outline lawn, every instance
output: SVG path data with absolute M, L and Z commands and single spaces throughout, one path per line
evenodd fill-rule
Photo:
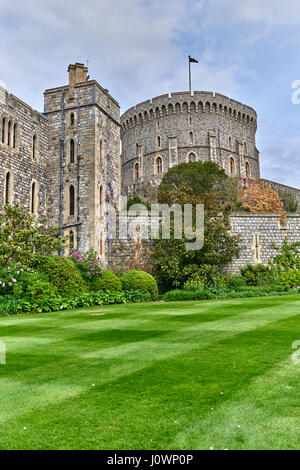
M 300 449 L 300 366 L 292 363 L 292 343 L 300 338 L 300 296 L 289 296 L 219 301 L 134 304 L 108 306 L 65 312 L 0 318 L 0 340 L 5 342 L 7 349 L 6 365 L 0 365 L 0 449 L 211 449 Z M 90 315 L 97 312 L 105 315 Z

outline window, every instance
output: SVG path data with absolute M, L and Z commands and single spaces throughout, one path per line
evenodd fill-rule
M 37 203 L 36 184 L 37 183 L 33 182 L 31 188 L 31 212 L 32 214 L 36 214 L 37 210 Z
M 192 144 L 193 144 L 194 139 L 193 138 L 193 132 L 190 132 L 189 135 L 189 143 Z
M 156 159 L 155 171 L 157 174 L 161 174 L 163 169 L 163 162 L 161 157 L 159 155 Z
M 100 164 L 103 165 L 104 161 L 104 147 L 103 140 L 100 140 L 100 148 L 99 152 L 100 160 Z
M 192 117 L 189 117 L 189 124 L 192 125 Z
M 100 255 L 102 258 L 105 254 L 105 243 L 103 230 L 100 235 Z
M 157 130 L 161 129 L 160 128 L 160 123 L 161 122 L 157 121 Z
M 102 185 L 100 187 L 99 197 L 100 209 L 100 217 L 102 217 L 104 216 L 105 208 L 105 204 L 104 189 Z
M 7 145 L 10 145 L 11 131 L 11 121 L 8 122 L 7 137 Z
M 247 154 L 248 152 L 247 151 L 247 144 L 245 141 L 244 146 L 244 154 L 248 155 Z
M 17 142 L 17 124 L 15 123 L 13 127 L 13 148 L 16 148 Z
M 71 113 L 70 120 L 70 124 L 73 128 L 75 122 L 74 113 Z
M 74 216 L 75 214 L 75 190 L 73 185 L 71 185 L 69 189 L 69 214 L 70 216 Z
M 4 117 L 2 120 L 2 140 L 1 138 L 2 143 L 5 143 L 5 132 L 6 120 Z
M 70 231 L 69 239 L 69 243 L 70 251 L 73 247 L 74 249 L 74 232 L 72 231 Z
M 134 168 L 134 179 L 137 180 L 139 179 L 139 164 L 137 163 L 135 163 Z
M 251 175 L 249 162 L 247 161 L 246 160 L 245 167 L 245 174 L 247 178 L 250 178 Z
M 74 141 L 72 138 L 70 141 L 70 163 L 74 163 L 75 159 L 75 148 Z
M 5 179 L 5 204 L 11 204 L 12 202 L 12 180 L 11 173 L 9 172 L 7 172 Z
M 230 136 L 228 139 L 228 145 L 231 150 L 232 148 L 232 139 Z
M 161 140 L 160 136 L 157 136 L 157 147 L 160 148 L 161 144 Z
M 188 156 L 188 162 L 196 162 L 196 155 L 194 153 L 190 153 Z
M 230 173 L 231 175 L 235 175 L 235 162 L 233 157 L 231 157 L 230 160 Z
M 36 158 L 36 154 L 37 138 L 35 134 L 33 135 L 32 144 L 32 156 L 34 160 Z

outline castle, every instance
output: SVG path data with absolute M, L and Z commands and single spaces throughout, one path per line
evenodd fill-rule
M 256 112 L 250 107 L 219 94 L 197 91 L 193 93 L 183 92 L 162 95 L 132 107 L 120 117 L 120 105 L 97 81 L 88 79 L 88 68 L 78 62 L 68 66 L 69 80 L 68 85 L 46 90 L 44 94 L 44 113 L 38 112 L 0 86 L 0 188 L 0 203 L 25 205 L 35 217 L 46 217 L 48 223 L 59 227 L 59 234 L 68 236 L 72 245 L 83 251 L 94 248 L 105 262 L 114 263 L 107 249 L 107 228 L 109 223 L 105 206 L 107 202 L 118 209 L 120 195 L 134 196 L 154 194 L 164 173 L 173 166 L 182 162 L 211 160 L 217 162 L 230 176 L 260 178 L 259 154 L 255 141 L 257 122 Z M 262 225 L 258 231 L 255 224 L 249 228 L 247 224 L 243 229 L 250 238 L 250 253 L 259 255 L 259 242 L 256 234 L 266 230 Z M 294 215 L 293 238 L 297 238 L 300 226 L 298 216 Z M 300 202 L 300 190 L 288 188 L 297 197 Z M 286 186 L 271 182 L 276 189 Z M 130 257 L 131 246 L 129 242 L 126 256 Z M 245 224 L 245 215 L 238 218 Z M 261 254 L 256 261 L 264 261 Z M 119 250 L 115 256 L 122 257 Z

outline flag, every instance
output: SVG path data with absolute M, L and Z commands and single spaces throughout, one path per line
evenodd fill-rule
M 195 59 L 190 56 L 189 57 L 189 61 L 190 63 L 195 62 L 193 63 L 198 63 L 198 60 Z

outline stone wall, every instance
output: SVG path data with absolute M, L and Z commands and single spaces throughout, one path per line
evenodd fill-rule
M 280 217 L 276 214 L 244 213 L 238 213 L 231 216 L 232 234 L 240 236 L 240 254 L 239 258 L 234 259 L 230 265 L 225 268 L 232 273 L 238 273 L 241 268 L 247 264 L 260 264 L 268 265 L 269 260 L 273 258 L 276 253 L 273 243 L 277 246 L 281 246 L 284 240 L 287 239 L 289 243 L 300 241 L 300 214 L 288 214 L 283 222 L 280 221 Z
M 237 213 L 231 215 L 231 234 L 240 236 L 240 254 L 239 258 L 235 258 L 225 269 L 232 274 L 236 274 L 247 264 L 262 264 L 267 265 L 277 252 L 273 245 L 280 246 L 286 238 L 290 244 L 300 240 L 300 214 L 288 214 L 283 222 L 280 221 L 280 217 L 276 214 L 246 213 Z M 130 269 L 145 269 L 150 272 L 153 268 L 151 259 L 154 245 L 153 240 L 142 240 L 143 229 L 135 233 L 134 232 L 125 240 L 120 240 L 116 238 L 110 241 L 109 264 L 110 268 L 116 271 L 122 271 Z M 140 217 L 136 224 L 142 227 L 150 227 L 150 218 L 147 213 L 143 213 Z M 153 220 L 155 225 L 159 224 L 160 218 L 158 214 Z M 134 217 L 128 217 L 128 223 L 133 225 Z
M 169 95 L 162 95 L 134 106 L 124 113 L 121 117 L 122 163 L 122 188 L 123 194 L 132 195 L 145 184 L 155 187 L 159 184 L 163 175 L 170 167 L 183 162 L 213 160 L 225 169 L 228 174 L 240 177 L 259 178 L 259 154 L 256 148 L 255 137 L 257 122 L 256 112 L 251 108 L 243 104 L 219 94 L 196 91 L 192 95 L 187 92 L 180 92 Z M 161 165 L 157 164 L 159 157 Z M 138 163 L 138 176 L 136 169 Z
M 105 207 L 107 203 L 117 206 L 120 192 L 120 143 L 119 104 L 95 81 L 86 81 L 76 82 L 77 74 L 80 80 L 84 79 L 86 69 L 81 63 L 69 67 L 69 85 L 45 91 L 45 114 L 49 121 L 50 147 L 49 164 L 51 168 L 49 175 L 49 192 L 50 196 L 49 213 L 49 218 L 52 223 L 58 223 L 61 227 L 61 231 L 66 235 L 73 233 L 74 239 L 74 245 L 84 252 L 90 249 L 95 249 L 105 260 L 106 256 L 106 243 L 107 221 Z M 74 214 L 70 214 L 70 189 L 71 185 L 75 192 L 75 209 Z M 71 75 L 75 68 L 75 78 Z
M 7 202 L 10 204 L 18 205 L 27 207 L 29 210 L 33 209 L 34 214 L 38 216 L 45 216 L 47 212 L 48 197 L 47 186 L 49 146 L 48 121 L 43 115 L 33 109 L 21 100 L 0 87 L 0 204 Z M 32 205 L 32 191 L 34 183 L 34 200 Z

